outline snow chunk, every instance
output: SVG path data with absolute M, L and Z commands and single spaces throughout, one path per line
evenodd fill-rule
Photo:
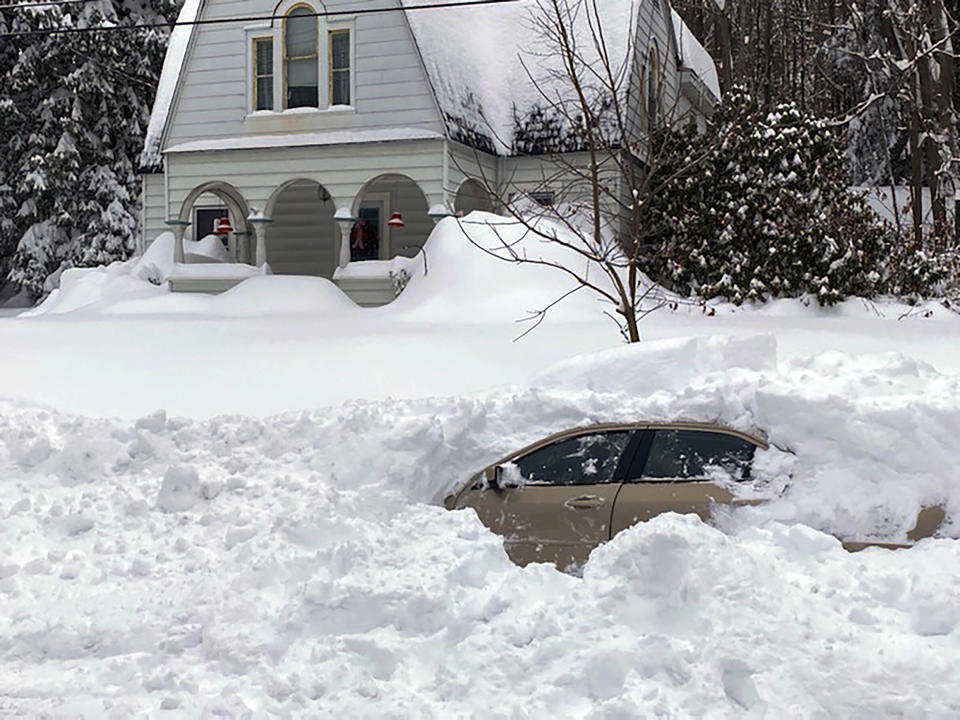
M 167 415 L 165 410 L 161 408 L 150 414 L 142 417 L 135 421 L 135 428 L 142 429 L 154 433 L 160 433 L 165 429 L 167 420 Z
M 203 498 L 203 488 L 200 482 L 198 471 L 193 466 L 183 465 L 175 465 L 168 468 L 163 478 L 158 498 L 158 505 L 163 512 L 173 513 L 188 510 L 196 505 Z

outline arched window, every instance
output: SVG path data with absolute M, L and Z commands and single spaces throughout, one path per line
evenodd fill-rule
M 317 18 L 310 6 L 298 5 L 288 12 L 284 21 L 285 108 L 308 107 L 319 107 L 318 81 L 318 39 Z

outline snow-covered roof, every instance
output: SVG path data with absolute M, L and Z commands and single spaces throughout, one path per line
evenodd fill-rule
M 537 151 L 540 144 L 556 150 L 577 149 L 563 145 L 577 142 L 559 119 L 546 115 L 546 108 L 569 91 L 568 83 L 554 79 L 562 70 L 562 57 L 552 50 L 542 28 L 537 26 L 535 13 L 540 3 L 536 0 L 521 0 L 513 4 L 413 11 L 427 0 L 401 0 L 446 124 L 450 137 L 477 148 L 500 154 Z M 587 61 L 597 59 L 590 37 L 590 21 L 596 22 L 601 26 L 611 62 L 620 75 L 623 92 L 627 86 L 626 72 L 636 8 L 641 0 L 605 0 L 580 12 L 571 25 L 578 41 L 578 49 Z
M 671 10 L 674 29 L 680 60 L 683 66 L 693 71 L 696 76 L 700 78 L 715 97 L 719 100 L 720 90 L 718 76 L 715 64 L 708 52 L 700 43 L 686 24 L 675 10 Z
M 540 0 L 521 0 L 512 4 L 415 10 L 427 0 L 400 0 L 425 66 L 450 138 L 495 154 L 511 154 L 577 150 L 582 145 L 577 128 L 550 107 L 570 91 L 567 82 L 555 78 L 562 73 L 561 57 L 550 49 L 534 13 Z M 623 94 L 629 84 L 629 65 L 638 6 L 651 0 L 605 0 L 595 5 L 587 4 L 571 23 L 581 56 L 588 63 L 598 60 L 591 37 L 594 27 L 602 28 L 606 49 Z M 164 63 L 141 159 L 141 166 L 152 169 L 160 165 L 162 138 L 194 25 L 174 28 Z M 716 97 L 720 97 L 716 69 L 710 57 L 674 11 L 672 20 L 681 62 L 698 76 Z M 186 0 L 177 22 L 196 20 L 202 0 Z M 596 103 L 602 106 L 606 100 L 599 96 Z M 189 150 L 204 149 L 191 143 Z
M 146 134 L 144 145 L 140 160 L 141 167 L 149 169 L 155 168 L 160 165 L 162 137 L 177 85 L 183 66 L 194 25 L 182 25 L 178 24 L 196 21 L 202 0 L 185 0 L 177 19 L 177 24 L 171 33 Z

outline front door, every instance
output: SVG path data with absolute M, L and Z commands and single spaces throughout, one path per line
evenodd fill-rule
M 710 519 L 715 504 L 739 504 L 729 489 L 729 483 L 748 479 L 755 448 L 753 444 L 738 436 L 715 431 L 666 428 L 646 431 L 632 467 L 627 473 L 613 512 L 610 535 L 666 512 L 695 513 L 705 521 Z
M 380 259 L 381 253 L 383 203 L 371 203 L 362 205 L 358 211 L 358 218 L 352 229 L 350 246 L 351 254 L 351 261 L 373 260 Z
M 592 550 L 610 537 L 610 519 L 619 484 L 616 470 L 632 431 L 590 432 L 565 438 L 533 450 L 504 468 L 504 487 L 496 488 L 479 485 L 469 491 L 458 506 L 474 508 L 482 522 L 493 531 L 503 536 L 505 549 L 512 560 L 522 565 L 532 562 L 549 562 L 564 570 L 583 566 Z

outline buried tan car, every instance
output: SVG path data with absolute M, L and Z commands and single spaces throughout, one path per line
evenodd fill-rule
M 556 433 L 507 456 L 477 474 L 443 501 L 448 509 L 473 508 L 486 526 L 504 537 L 505 549 L 512 560 L 522 565 L 532 562 L 551 562 L 561 569 L 577 568 L 585 562 L 591 551 L 621 530 L 665 512 L 694 513 L 708 521 L 715 506 L 733 507 L 762 501 L 738 499 L 729 491 L 730 483 L 749 480 L 754 453 L 769 446 L 763 439 L 717 425 L 697 423 L 633 423 L 592 425 Z M 945 517 L 941 507 L 921 510 L 916 527 L 907 534 L 911 542 L 933 535 Z M 852 552 L 872 546 L 899 548 L 905 544 L 846 541 L 842 545 Z

